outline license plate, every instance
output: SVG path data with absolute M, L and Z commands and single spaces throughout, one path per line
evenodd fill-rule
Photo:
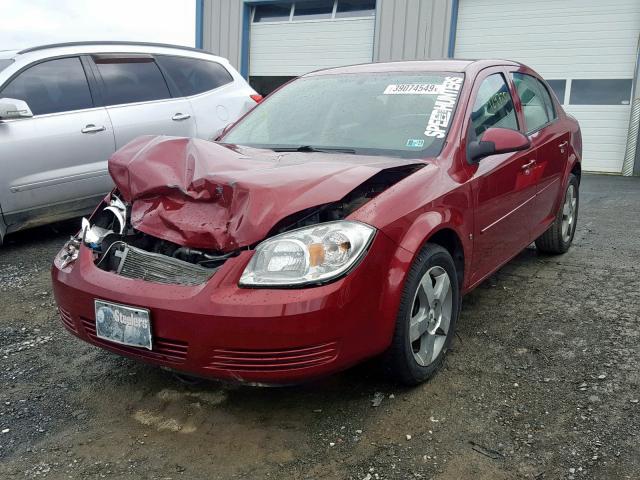
M 99 300 L 95 300 L 96 333 L 99 338 L 124 345 L 145 348 L 151 350 L 152 348 L 151 326 L 149 310 L 140 308 L 121 305 Z

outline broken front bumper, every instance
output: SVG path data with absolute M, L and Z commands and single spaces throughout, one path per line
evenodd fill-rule
M 62 269 L 52 266 L 54 292 L 63 325 L 75 335 L 90 343 L 123 355 L 199 376 L 250 382 L 277 383 L 292 383 L 338 371 L 385 350 L 389 345 L 395 322 L 399 292 L 410 257 L 383 234 L 379 232 L 361 263 L 346 277 L 326 285 L 299 289 L 239 288 L 238 281 L 252 254 L 249 250 L 227 261 L 206 284 L 191 286 L 165 285 L 125 277 L 99 269 L 94 264 L 90 250 L 83 246 L 76 262 Z M 108 342 L 96 336 L 94 305 L 95 299 L 150 309 L 154 348 L 150 351 Z

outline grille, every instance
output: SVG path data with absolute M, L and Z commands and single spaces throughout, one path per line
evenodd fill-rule
M 60 307 L 58 307 L 59 314 L 61 321 L 65 327 L 74 333 L 78 333 L 78 331 L 74 321 L 70 313 Z
M 176 363 L 180 363 L 184 362 L 187 356 L 188 348 L 188 343 L 177 340 L 153 337 L 152 350 L 150 351 L 145 349 L 132 347 L 109 342 L 97 337 L 96 333 L 95 322 L 87 318 L 81 317 L 83 327 L 86 333 L 94 343 L 105 348 L 124 354 L 132 354 L 142 356 L 146 358 Z
M 204 283 L 214 274 L 217 269 L 211 269 L 160 254 L 149 252 L 130 246 L 123 242 L 115 242 L 110 248 L 114 256 L 119 258 L 117 273 L 125 277 L 163 284 L 185 285 L 192 286 Z
M 292 370 L 318 366 L 332 361 L 336 358 L 338 351 L 337 342 L 332 342 L 313 346 L 292 349 L 272 350 L 248 350 L 214 349 L 212 360 L 207 368 L 240 371 L 269 371 Z

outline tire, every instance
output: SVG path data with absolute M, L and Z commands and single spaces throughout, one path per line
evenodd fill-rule
M 567 252 L 571 245 L 574 236 L 578 218 L 579 198 L 579 183 L 577 178 L 574 174 L 570 174 L 569 180 L 563 198 L 562 204 L 553 223 L 545 233 L 535 240 L 536 248 L 542 252 L 552 254 L 561 254 Z
M 427 243 L 416 257 L 407 275 L 400 302 L 392 344 L 387 352 L 386 364 L 388 372 L 394 379 L 406 385 L 416 385 L 431 379 L 442 365 L 453 336 L 460 309 L 460 301 L 459 284 L 453 259 L 447 250 L 436 244 Z M 447 280 L 449 285 L 445 291 Z

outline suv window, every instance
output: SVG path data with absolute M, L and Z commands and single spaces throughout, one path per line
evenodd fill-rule
M 104 83 L 105 97 L 105 105 L 114 105 L 164 99 L 170 98 L 170 92 L 160 70 L 152 58 L 128 58 L 98 57 L 94 59 Z
M 79 58 L 71 57 L 46 61 L 35 65 L 25 70 L 10 82 L 0 93 L 0 97 L 7 97 L 26 101 L 34 115 L 39 115 L 92 108 L 93 103 L 85 73 Z
M 483 81 L 478 91 L 471 116 L 472 126 L 471 131 L 472 139 L 480 137 L 484 131 L 491 127 L 498 127 L 518 130 L 518 125 L 513 102 L 505 80 L 502 74 L 492 74 Z
M 545 86 L 539 80 L 532 76 L 519 73 L 513 73 L 512 76 L 518 95 L 520 98 L 525 119 L 526 129 L 528 133 L 536 130 L 548 123 L 556 117 L 551 98 Z
M 181 96 L 189 96 L 212 90 L 224 85 L 232 82 L 233 78 L 229 72 L 220 64 L 216 62 L 198 59 L 174 56 L 158 56 L 156 59 L 160 66 L 166 71 L 178 90 Z

